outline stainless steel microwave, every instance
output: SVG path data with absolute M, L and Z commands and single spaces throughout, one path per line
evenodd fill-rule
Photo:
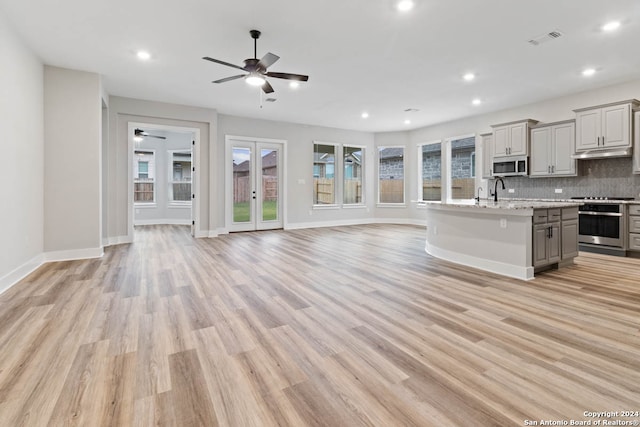
M 494 158 L 492 172 L 492 176 L 524 176 L 528 175 L 528 159 L 525 155 L 516 157 Z

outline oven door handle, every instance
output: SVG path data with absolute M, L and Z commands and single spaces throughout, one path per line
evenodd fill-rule
M 622 217 L 623 215 L 622 213 L 602 212 L 581 211 L 579 211 L 579 215 L 586 215 L 599 216 L 618 217 Z

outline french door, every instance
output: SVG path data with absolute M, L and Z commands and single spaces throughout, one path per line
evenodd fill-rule
M 282 168 L 283 144 L 228 138 L 226 146 L 227 170 L 227 226 L 230 232 L 275 229 L 283 227 L 282 213 L 282 204 L 283 172 Z

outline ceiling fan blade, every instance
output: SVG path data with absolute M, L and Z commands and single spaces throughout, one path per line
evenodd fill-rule
M 245 77 L 244 73 L 243 75 L 237 75 L 221 79 L 213 81 L 211 82 L 214 83 L 223 83 L 225 82 L 234 80 Z
M 208 57 L 203 57 L 202 59 L 216 63 L 227 66 L 235 68 L 242 70 L 244 70 L 244 68 L 240 66 L 236 65 L 223 61 Z
M 269 53 L 265 54 L 262 58 L 258 63 L 258 65 L 262 67 L 265 70 L 274 63 L 278 60 L 280 59 L 280 57 L 276 55 L 269 52 Z
M 262 85 L 262 89 L 266 94 L 273 93 L 274 91 L 273 87 L 270 85 L 268 81 L 264 81 L 266 82 Z
M 289 73 L 271 72 L 266 72 L 268 73 L 264 73 L 269 77 L 270 77 L 283 79 L 301 81 L 308 81 L 308 76 L 306 75 L 294 74 Z
M 155 138 L 159 139 L 166 140 L 166 137 L 162 136 L 150 135 L 147 134 L 142 136 L 147 137 Z

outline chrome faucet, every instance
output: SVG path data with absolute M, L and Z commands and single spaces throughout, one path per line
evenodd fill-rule
M 497 202 L 498 200 L 498 196 L 497 189 L 498 183 L 499 181 L 502 185 L 502 189 L 505 190 L 505 185 L 503 180 L 501 177 L 497 177 L 495 181 L 494 192 L 494 202 Z

